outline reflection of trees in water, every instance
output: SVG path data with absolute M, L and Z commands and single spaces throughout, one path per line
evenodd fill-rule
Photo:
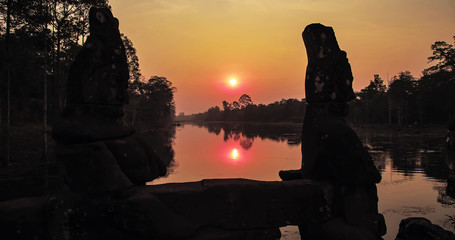
M 154 127 L 141 128 L 141 132 L 153 148 L 157 155 L 162 159 L 163 163 L 167 166 L 168 170 L 167 175 L 174 171 L 175 165 L 173 143 L 174 143 L 176 131 L 176 126 L 166 125 L 166 126 Z
M 386 165 L 386 160 L 391 157 L 389 156 L 383 152 L 371 152 L 370 154 L 373 160 L 376 167 L 379 171 L 380 173 L 384 172 Z
M 213 133 L 214 133 L 218 136 L 220 134 L 221 130 L 221 128 L 213 125 L 206 125 L 205 127 L 207 128 L 208 132 Z
M 251 148 L 253 144 L 253 139 L 249 138 L 242 138 L 244 139 L 240 139 L 240 144 L 243 149 L 247 150 Z
M 297 146 L 301 144 L 301 124 L 275 124 L 237 123 L 191 123 L 194 125 L 206 128 L 211 133 L 219 135 L 222 129 L 224 133 L 223 137 L 224 141 L 231 139 L 235 141 L 239 141 L 240 145 L 246 150 L 250 149 L 253 144 L 255 138 L 266 139 L 281 142 L 285 142 L 289 145 Z
M 406 129 L 400 132 L 382 127 L 375 128 L 353 128 L 370 153 L 378 169 L 383 172 L 389 159 L 391 162 L 393 171 L 397 171 L 401 173 L 405 176 L 413 177 L 416 172 L 423 172 L 427 177 L 443 181 L 447 180 L 449 170 L 445 162 L 444 148 L 446 132 L 445 128 L 423 129 L 418 130 Z M 226 141 L 230 139 L 238 141 L 245 149 L 249 149 L 252 145 L 255 138 L 268 139 L 280 142 L 285 142 L 290 145 L 301 145 L 301 124 L 263 124 L 203 123 L 192 123 L 198 126 L 206 128 L 211 133 L 220 134 L 222 129 L 224 133 L 223 138 Z
M 442 186 L 436 186 L 432 188 L 437 191 L 438 191 L 438 195 L 437 202 L 441 203 L 443 205 L 441 206 L 447 207 L 455 205 L 455 199 L 449 196 L 446 191 L 446 186 L 444 185 Z
M 386 130 L 376 129 L 371 130 L 359 129 L 355 129 L 363 143 L 369 146 L 369 150 L 377 166 L 381 171 L 381 165 L 385 166 L 385 161 L 387 158 L 382 156 L 389 156 L 391 161 L 393 170 L 400 172 L 405 176 L 412 176 L 417 172 L 423 172 L 427 177 L 444 181 L 447 179 L 449 170 L 445 163 L 443 149 L 445 137 L 445 129 L 427 129 L 416 131 L 405 130 L 401 132 L 385 129 Z

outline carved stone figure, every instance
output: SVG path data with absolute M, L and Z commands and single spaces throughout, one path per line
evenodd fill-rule
M 125 124 L 122 118 L 124 114 L 124 104 L 128 103 L 127 91 L 129 74 L 125 51 L 118 28 L 118 21 L 107 8 L 91 8 L 89 15 L 90 29 L 90 35 L 81 50 L 77 55 L 69 70 L 67 85 L 67 103 L 64 109 L 60 121 L 53 127 L 53 137 L 62 142 L 79 143 L 127 136 L 134 133 L 133 128 Z
M 128 98 L 127 91 L 129 75 L 127 60 L 124 47 L 118 30 L 119 22 L 108 9 L 102 8 L 92 8 L 89 13 L 90 35 L 71 66 L 68 79 L 67 96 L 69 104 L 73 103 L 86 104 L 101 104 L 121 106 L 128 103 Z
M 124 121 L 124 105 L 128 103 L 128 96 L 127 92 L 129 73 L 126 55 L 119 31 L 119 23 L 109 9 L 93 7 L 89 11 L 90 35 L 81 50 L 76 57 L 69 70 L 67 85 L 67 103 L 64 109 L 60 120 L 55 123 L 53 129 L 53 137 L 62 145 L 56 151 L 66 156 L 73 155 L 74 152 L 81 151 L 86 155 L 85 161 L 93 154 L 95 161 L 101 162 L 112 158 L 109 164 L 116 164 L 115 168 L 117 168 L 127 176 L 128 180 L 135 184 L 141 184 L 166 174 L 166 168 L 151 146 Z M 79 170 L 73 166 L 67 169 L 68 177 L 77 178 L 78 174 L 70 174 Z M 67 159 L 75 157 L 60 157 L 65 164 L 73 165 Z M 106 178 L 110 178 L 108 171 L 99 171 L 95 174 L 101 175 L 107 174 Z M 81 183 L 83 181 L 73 180 L 72 185 Z M 80 171 L 85 171 L 84 166 L 80 166 Z M 101 152 L 105 153 L 102 158 Z M 103 186 L 108 190 L 108 186 Z
M 150 144 L 123 121 L 124 105 L 128 103 L 127 91 L 129 75 L 126 55 L 119 31 L 119 23 L 108 8 L 92 7 L 89 14 L 90 35 L 70 68 L 67 85 L 67 103 L 60 118 L 53 126 L 53 136 L 57 143 L 55 151 L 58 163 L 62 166 L 62 171 L 71 192 L 80 198 L 80 202 L 74 203 L 75 212 L 68 215 L 77 222 L 69 226 L 102 225 L 108 223 L 110 229 L 120 229 L 127 234 L 150 238 L 158 237 L 162 239 L 188 237 L 195 231 L 196 225 L 188 220 L 173 213 L 161 201 L 151 194 L 139 190 L 133 185 L 141 185 L 166 174 L 166 168 Z M 79 234 L 77 229 L 73 229 L 72 233 Z M 77 211 L 83 212 L 78 216 Z
M 339 48 L 333 29 L 321 24 L 310 24 L 304 30 L 302 35 L 307 51 L 308 63 L 305 80 L 305 90 L 307 104 L 302 133 L 302 169 L 297 171 L 281 171 L 280 175 L 284 181 L 296 178 L 304 178 L 331 182 L 334 187 L 334 200 L 333 219 L 324 224 L 315 226 L 300 226 L 302 239 L 332 239 L 336 236 L 340 239 L 374 239 L 385 234 L 385 225 L 378 222 L 384 222 L 382 216 L 378 215 L 376 183 L 380 182 L 381 176 L 374 164 L 371 157 L 353 130 L 348 126 L 343 117 L 348 114 L 348 106 L 347 102 L 355 98 L 352 86 L 353 77 L 346 53 Z

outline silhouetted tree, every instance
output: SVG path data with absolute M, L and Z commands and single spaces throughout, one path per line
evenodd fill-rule
M 246 108 L 248 106 L 253 104 L 253 102 L 250 96 L 246 94 L 244 94 L 239 98 L 238 103 L 239 103 L 241 108 Z
M 429 121 L 436 122 L 445 122 L 449 119 L 455 117 L 455 93 L 455 48 L 454 46 L 443 41 L 437 41 L 430 47 L 433 51 L 433 55 L 428 58 L 430 62 L 436 62 L 436 65 L 430 67 L 424 70 L 424 76 L 419 80 L 418 91 L 418 102 L 421 109 L 422 121 L 424 117 Z
M 223 110 L 224 111 L 232 110 L 231 109 L 230 104 L 226 101 L 224 101 L 222 102 Z
M 145 96 L 141 90 L 144 86 L 144 79 L 140 71 L 139 64 L 139 60 L 137 56 L 137 52 L 133 45 L 132 41 L 125 35 L 121 34 L 122 41 L 124 45 L 126 54 L 128 67 L 129 71 L 129 87 L 128 91 L 130 96 L 128 110 L 130 121 L 133 126 L 135 125 L 136 118 L 139 106 L 143 100 L 144 96 Z
M 152 76 L 147 82 L 135 81 L 130 83 L 129 91 L 130 97 L 133 101 L 137 101 L 137 115 L 136 119 L 150 125 L 158 124 L 159 125 L 168 122 L 173 119 L 175 112 L 174 91 L 175 93 L 176 88 L 172 86 L 172 83 L 164 77 Z
M 232 108 L 233 110 L 237 110 L 240 109 L 240 104 L 236 101 L 235 100 L 232 104 Z
M 433 55 L 428 58 L 429 62 L 438 62 L 433 66 L 424 70 L 425 75 L 427 75 L 441 71 L 452 72 L 455 70 L 455 48 L 453 45 L 449 44 L 444 41 L 437 41 L 430 47 L 433 51 Z M 455 44 L 455 35 L 454 38 L 453 36 Z
M 385 123 L 387 119 L 388 111 L 388 105 L 387 101 L 386 88 L 383 81 L 380 76 L 376 74 L 373 80 L 370 80 L 370 84 L 359 92 L 357 94 L 358 98 L 353 105 L 353 109 L 351 109 L 351 115 L 356 115 L 358 116 L 353 116 L 350 118 L 357 118 L 361 121 L 365 123 Z
M 211 107 L 206 112 L 198 114 L 194 114 L 188 117 L 194 120 L 215 121 L 240 121 L 253 122 L 251 121 L 269 122 L 286 121 L 291 122 L 299 122 L 303 120 L 306 103 L 304 99 L 300 101 L 296 99 L 284 99 L 267 105 L 261 104 L 257 105 L 253 104 L 251 98 L 247 94 L 243 94 L 239 99 L 239 102 L 235 101 L 232 103 L 225 101 L 222 102 L 223 111 L 218 107 Z
M 254 139 L 255 138 L 242 137 L 239 142 L 240 145 L 243 149 L 248 150 L 252 147 Z
M 439 123 L 445 123 L 452 117 L 455 112 L 455 81 L 453 81 L 453 72 L 441 71 L 425 75 L 418 81 L 418 97 L 417 101 L 422 113 L 422 120 L 428 123 L 434 122 Z
M 217 106 L 216 106 L 208 109 L 206 113 L 204 113 L 204 119 L 202 120 L 209 121 L 221 121 L 223 117 L 223 115 L 219 107 Z
M 412 110 L 413 103 L 415 90 L 416 85 L 416 81 L 409 71 L 400 72 L 398 76 L 394 76 L 390 85 L 389 92 L 396 114 L 397 122 L 400 127 L 404 125 L 402 124 L 408 123 L 408 118 Z
M 129 76 L 130 74 L 129 80 L 130 82 L 139 81 L 144 81 L 144 80 L 139 67 L 139 60 L 137 54 L 137 52 L 133 45 L 132 41 L 125 35 L 122 33 L 121 35 L 122 41 L 124 45 L 127 58 L 128 65 L 129 71 Z

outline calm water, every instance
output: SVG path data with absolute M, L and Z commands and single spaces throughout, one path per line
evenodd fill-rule
M 426 218 L 448 230 L 455 231 L 455 200 L 445 195 L 445 191 L 448 169 L 445 164 L 445 157 L 443 150 L 446 130 L 442 128 L 436 129 L 408 130 L 401 132 L 391 131 L 381 128 L 353 128 L 367 147 L 383 177 L 382 182 L 378 185 L 379 205 L 379 211 L 385 216 L 388 230 L 387 236 L 383 237 L 387 240 L 395 239 L 401 219 L 413 216 L 422 216 Z M 174 152 L 167 155 L 175 158 L 171 163 L 171 173 L 165 178 L 155 180 L 150 184 L 157 184 L 175 182 L 197 181 L 210 178 L 243 178 L 272 181 L 279 180 L 278 171 L 285 169 L 299 169 L 301 164 L 300 140 L 301 124 L 253 125 L 233 125 L 220 123 L 207 125 L 185 124 L 176 128 L 172 146 Z M 282 239 L 299 239 L 297 227 L 282 228 Z

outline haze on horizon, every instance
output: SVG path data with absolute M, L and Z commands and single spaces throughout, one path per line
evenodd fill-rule
M 402 71 L 409 70 L 416 77 L 420 77 L 424 68 L 431 66 L 427 59 L 432 53 L 430 47 L 435 41 L 445 41 L 452 44 L 455 33 L 455 0 L 435 0 L 431 1 L 419 0 L 386 1 L 286 0 L 281 1 L 267 0 L 132 0 L 127 1 L 110 0 L 113 12 L 120 22 L 120 31 L 126 34 L 132 41 L 137 50 L 142 74 L 147 79 L 154 75 L 166 77 L 178 89 L 175 95 L 176 111 L 188 114 L 206 111 L 211 106 L 221 106 L 223 100 L 232 102 L 245 93 L 252 97 L 253 102 L 266 104 L 286 98 L 304 98 L 304 79 L 307 62 L 305 49 L 301 36 L 303 29 L 309 24 L 317 22 L 333 27 L 341 49 L 347 52 L 354 76 L 353 88 L 358 91 L 368 85 L 374 74 L 379 74 L 384 81 Z M 232 77 L 238 80 L 238 87 L 232 88 L 227 84 Z

